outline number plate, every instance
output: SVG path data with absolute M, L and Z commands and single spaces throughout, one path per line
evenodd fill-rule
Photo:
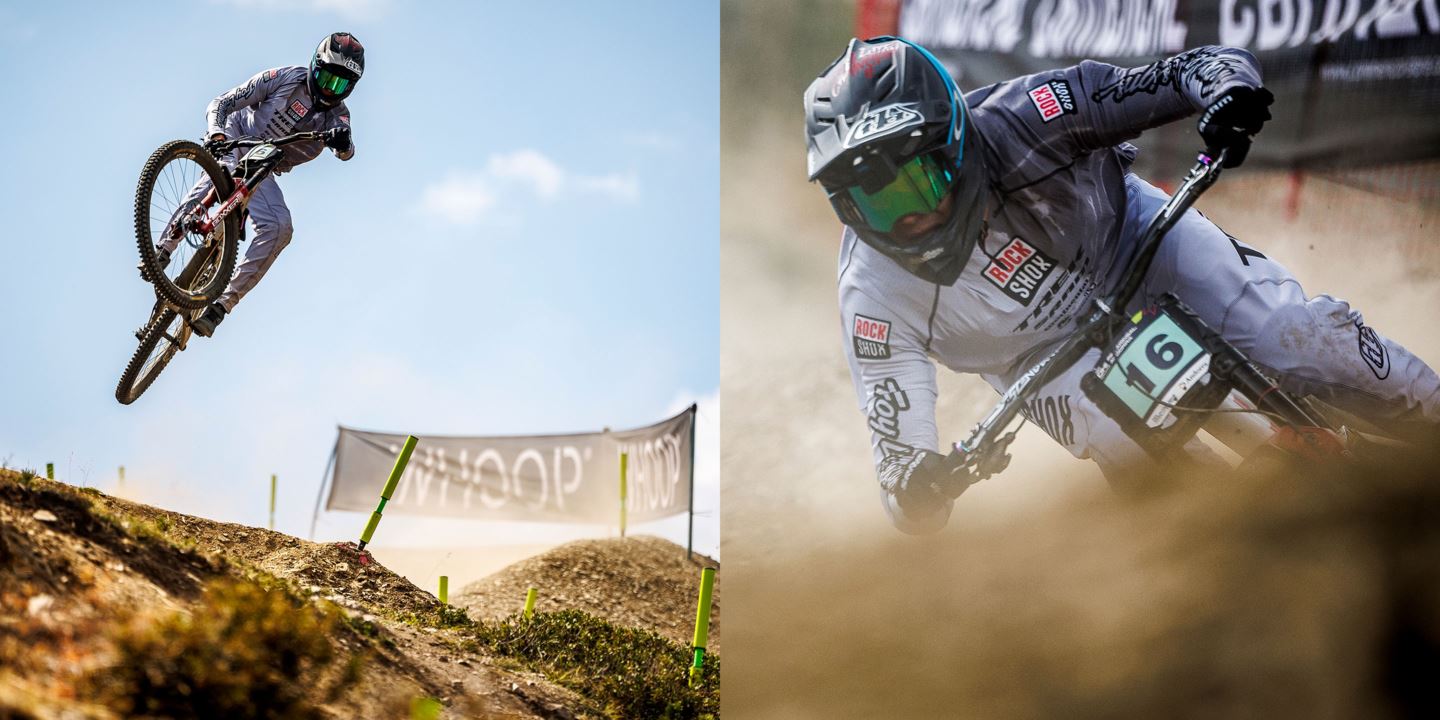
M 1150 428 L 1167 427 L 1173 416 L 1171 405 L 1177 404 L 1209 371 L 1210 355 L 1204 351 L 1200 343 L 1179 327 L 1169 315 L 1161 312 L 1128 329 L 1118 340 L 1096 372 L 1105 387 Z

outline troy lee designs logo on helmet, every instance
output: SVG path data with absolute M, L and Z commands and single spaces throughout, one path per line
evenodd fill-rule
M 916 109 L 916 103 L 901 103 L 889 105 L 869 111 L 852 127 L 844 143 L 845 147 L 852 147 L 869 139 L 919 125 L 925 120 Z

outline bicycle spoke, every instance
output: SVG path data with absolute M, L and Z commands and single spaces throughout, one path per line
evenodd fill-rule
M 156 343 L 144 364 L 139 375 L 139 380 L 142 381 L 146 378 L 155 370 L 157 365 L 167 360 L 178 348 L 178 339 L 184 328 L 184 319 L 177 313 L 162 334 L 162 339 Z

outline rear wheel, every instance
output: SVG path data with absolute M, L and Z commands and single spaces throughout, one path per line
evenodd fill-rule
M 203 307 L 217 299 L 227 284 L 234 268 L 239 232 L 239 213 L 232 213 L 207 236 L 184 229 L 184 220 L 198 203 L 185 200 L 200 183 L 216 187 L 221 201 L 234 191 L 229 173 L 201 146 L 187 140 L 175 140 L 157 149 L 147 161 L 140 176 L 134 206 L 136 238 L 143 272 L 164 299 L 181 308 L 194 309 Z M 178 237 L 178 241 L 167 262 L 162 266 L 156 247 L 168 236 Z
M 116 399 L 122 404 L 131 404 L 150 386 L 182 346 L 191 332 L 183 317 L 173 309 L 166 307 L 155 316 L 141 334 L 139 346 L 121 377 L 116 389 Z

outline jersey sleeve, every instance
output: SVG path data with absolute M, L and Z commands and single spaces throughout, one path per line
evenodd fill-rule
M 1020 147 L 1027 147 L 1056 156 L 1072 158 L 1136 138 L 1145 130 L 1186 117 L 1207 107 L 1233 86 L 1260 87 L 1261 78 L 1256 58 L 1244 49 L 1215 46 L 1202 46 L 1145 66 L 1128 68 L 1087 60 L 1075 66 L 1017 78 L 990 98 L 1008 113 L 1006 129 L 1018 137 Z
M 351 128 L 350 113 L 347 106 L 343 102 L 331 112 L 323 129 L 327 130 L 339 127 Z M 353 157 L 355 152 L 355 143 L 352 129 L 350 146 L 345 152 L 333 151 L 336 157 L 343 161 L 347 161 Z
M 842 291 L 841 309 L 845 346 L 855 390 L 870 433 L 873 458 L 880 486 L 882 500 L 895 526 L 905 532 L 917 534 L 938 530 L 948 520 L 951 504 L 924 518 L 908 517 L 895 501 L 894 493 L 916 469 L 923 457 L 922 451 L 935 452 L 938 446 L 934 413 L 937 395 L 935 363 L 927 356 L 925 328 L 915 328 L 898 319 L 896 315 L 858 290 Z
M 230 114 L 239 109 L 255 105 L 268 97 L 275 86 L 282 82 L 282 69 L 277 68 L 263 71 L 250 78 L 247 82 L 220 95 L 210 102 L 206 109 L 207 137 L 217 134 L 223 134 L 226 121 Z

